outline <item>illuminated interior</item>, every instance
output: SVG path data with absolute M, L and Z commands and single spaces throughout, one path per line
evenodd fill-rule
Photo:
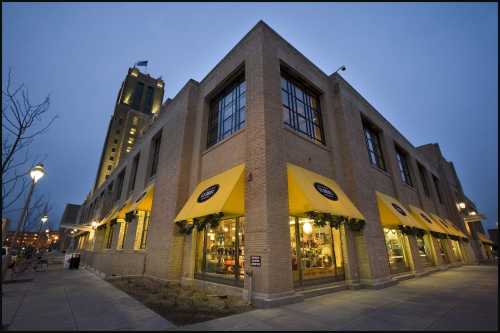
M 405 250 L 405 237 L 400 230 L 396 229 L 392 229 L 384 228 L 384 233 L 387 250 L 389 261 L 390 270 L 392 274 L 402 273 L 411 270 L 408 262 L 407 254 Z

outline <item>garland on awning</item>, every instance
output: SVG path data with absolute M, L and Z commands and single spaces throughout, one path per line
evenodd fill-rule
M 431 235 L 436 238 L 439 239 L 446 239 L 447 237 L 447 235 L 442 233 L 431 231 Z
M 458 241 L 461 239 L 459 236 L 451 235 L 449 235 L 449 238 L 453 240 Z
M 204 230 L 207 226 L 211 229 L 215 229 L 219 225 L 220 221 L 224 215 L 222 212 L 221 213 L 211 214 L 201 217 L 193 219 L 193 223 L 189 224 L 186 220 L 176 221 L 175 224 L 177 225 L 179 233 L 187 235 L 191 234 L 193 229 L 196 228 L 198 232 Z
M 125 221 L 128 222 L 132 222 L 136 215 L 136 211 L 134 210 L 135 211 L 130 211 L 125 214 Z
M 469 242 L 469 239 L 465 237 L 463 237 L 462 240 L 463 241 L 467 243 Z
M 342 223 L 346 224 L 352 231 L 361 231 L 366 223 L 364 219 L 351 218 L 344 216 L 338 215 L 334 215 L 329 213 L 325 213 L 310 211 L 305 213 L 307 217 L 313 220 L 315 225 L 322 227 L 328 225 L 333 228 L 338 229 Z

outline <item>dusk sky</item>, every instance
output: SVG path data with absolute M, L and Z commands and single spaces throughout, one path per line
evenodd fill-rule
M 348 69 L 340 74 L 356 89 L 415 146 L 438 142 L 445 157 L 454 162 L 465 192 L 488 218 L 483 224 L 487 228 L 495 228 L 498 218 L 498 4 L 460 4 L 444 3 L 416 4 L 396 3 L 392 4 L 264 3 L 232 4 L 159 3 L 141 4 L 122 3 L 50 4 L 2 3 L 2 86 L 5 82 L 8 69 L 12 68 L 16 82 L 27 84 L 32 101 L 39 102 L 49 93 L 51 97 L 50 115 L 58 114 L 59 118 L 49 130 L 34 143 L 33 150 L 48 154 L 45 165 L 48 174 L 37 185 L 36 191 L 48 195 L 54 207 L 50 217 L 54 228 L 59 221 L 66 203 L 82 203 L 93 184 L 108 124 L 112 114 L 117 93 L 129 67 L 139 60 L 149 60 L 147 72 L 155 77 L 162 76 L 165 82 L 165 98 L 172 98 L 189 79 L 200 81 L 261 18 L 328 75 L 343 64 Z

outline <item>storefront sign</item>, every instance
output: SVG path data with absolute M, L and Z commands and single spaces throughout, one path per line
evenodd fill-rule
M 251 256 L 250 258 L 250 262 L 252 267 L 261 267 L 261 256 Z
M 218 183 L 207 188 L 203 191 L 201 193 L 198 197 L 197 200 L 198 203 L 201 203 L 208 200 L 218 191 L 219 187 Z
M 337 201 L 338 200 L 338 196 L 336 194 L 332 189 L 327 186 L 317 182 L 316 183 L 315 181 L 314 186 L 317 191 L 328 199 L 333 201 Z
M 424 220 L 430 224 L 432 224 L 432 222 L 425 214 L 421 213 L 420 215 L 424 218 Z
M 394 203 L 392 203 L 392 205 L 397 212 L 404 216 L 408 215 L 406 213 L 401 207 Z

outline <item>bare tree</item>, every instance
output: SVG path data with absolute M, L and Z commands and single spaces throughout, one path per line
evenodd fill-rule
M 31 157 L 30 146 L 36 137 L 45 132 L 57 118 L 57 114 L 48 121 L 44 121 L 44 117 L 49 109 L 50 103 L 50 98 L 49 94 L 40 104 L 32 104 L 30 101 L 28 91 L 24 84 L 15 86 L 12 79 L 12 72 L 10 69 L 5 89 L 2 88 L 2 163 L 1 171 L 2 179 L 2 202 L 3 214 L 17 210 L 13 208 L 9 210 L 22 196 L 29 184 L 29 179 L 27 176 L 31 168 L 36 162 L 40 162 L 40 156 Z

